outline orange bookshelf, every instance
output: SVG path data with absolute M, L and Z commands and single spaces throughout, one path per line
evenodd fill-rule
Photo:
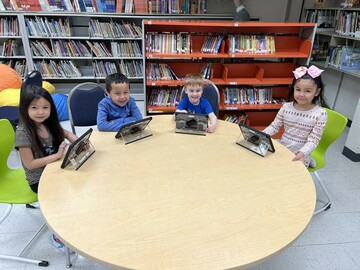
M 156 35 L 161 35 L 165 33 L 177 38 L 179 33 L 190 36 L 190 50 L 184 53 L 179 50 L 173 50 L 171 54 L 154 53 L 145 51 L 145 58 L 144 63 L 166 63 L 178 80 L 149 80 L 146 73 L 144 79 L 145 93 L 148 99 L 153 88 L 177 86 L 181 87 L 183 83 L 182 79 L 188 73 L 201 73 L 205 65 L 209 67 L 208 78 L 218 86 L 220 94 L 220 113 L 219 118 L 227 114 L 246 112 L 250 125 L 260 128 L 266 127 L 274 118 L 277 112 L 281 107 L 283 102 L 287 100 L 290 86 L 293 79 L 293 71 L 298 65 L 308 64 L 312 49 L 312 41 L 314 37 L 315 23 L 289 23 L 239 22 L 215 20 L 143 20 L 143 27 L 145 48 L 152 46 L 161 50 L 161 46 L 170 46 L 175 49 L 179 39 L 175 38 L 157 42 Z M 235 104 L 225 104 L 223 92 L 230 88 L 235 92 L 248 87 L 253 88 L 254 97 L 247 95 L 236 99 Z M 221 43 L 217 53 L 202 53 L 207 37 L 222 36 Z M 176 106 L 151 106 L 147 103 L 147 114 L 160 113 L 174 113 Z M 260 100 L 258 92 L 260 88 L 270 89 L 271 96 L 269 100 Z M 243 44 L 234 44 L 238 35 L 249 37 Z M 242 45 L 247 47 L 249 53 L 235 52 L 234 47 L 242 49 Z M 147 38 L 148 33 L 152 35 L 152 44 Z M 208 46 L 213 47 L 217 45 L 209 43 Z M 258 46 L 263 46 L 265 50 L 260 50 Z

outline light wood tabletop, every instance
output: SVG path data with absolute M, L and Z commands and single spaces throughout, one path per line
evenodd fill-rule
M 233 268 L 244 269 L 260 263 L 277 254 L 292 243 L 303 231 L 311 220 L 316 201 L 316 191 L 311 177 L 302 162 L 292 162 L 293 154 L 274 140 L 275 152 L 262 157 L 236 144 L 240 131 L 238 125 L 218 120 L 217 132 L 203 136 L 174 134 L 175 123 L 171 115 L 154 116 L 150 126 L 153 132 L 151 137 L 126 145 L 119 139 L 115 139 L 115 133 L 94 131 L 90 139 L 96 151 L 77 172 L 70 167 L 60 169 L 61 160 L 48 165 L 42 175 L 39 187 L 39 203 L 48 225 L 69 247 L 80 254 L 101 264 L 117 269 L 222 269 Z

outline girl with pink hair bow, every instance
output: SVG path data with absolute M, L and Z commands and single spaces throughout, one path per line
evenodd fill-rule
M 309 67 L 302 66 L 293 71 L 294 79 L 289 94 L 289 99 L 291 102 L 284 103 L 272 123 L 266 128 L 263 131 L 271 136 L 279 132 L 280 128 L 284 126 L 284 132 L 279 141 L 281 143 L 294 153 L 293 161 L 302 161 L 307 168 L 309 166 L 314 167 L 316 165 L 310 155 L 319 143 L 327 121 L 327 115 L 326 110 L 322 107 L 328 107 L 325 102 L 323 95 L 324 87 L 321 77 L 322 70 L 313 65 Z

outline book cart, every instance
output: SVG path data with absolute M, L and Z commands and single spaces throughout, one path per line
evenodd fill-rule
M 183 84 L 183 79 L 187 73 L 194 73 L 201 74 L 215 83 L 220 90 L 220 119 L 225 119 L 229 115 L 241 115 L 246 112 L 251 125 L 261 129 L 270 124 L 279 109 L 286 100 L 293 77 L 292 71 L 299 65 L 308 64 L 310 58 L 315 30 L 315 23 L 281 23 L 210 21 L 143 20 L 144 48 L 145 92 L 147 100 L 147 114 L 171 113 L 175 111 Z

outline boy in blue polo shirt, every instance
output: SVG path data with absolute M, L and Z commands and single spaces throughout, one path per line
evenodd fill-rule
M 113 73 L 115 74 L 108 75 L 105 80 L 106 90 L 107 96 L 100 101 L 98 105 L 97 122 L 97 126 L 100 131 L 118 131 L 122 125 L 142 119 L 141 113 L 137 106 L 134 98 L 130 97 L 130 82 L 128 78 L 124 75 L 119 73 Z
M 199 114 L 207 114 L 210 120 L 210 124 L 207 129 L 207 132 L 211 133 L 215 132 L 216 126 L 217 118 L 213 111 L 213 110 L 209 101 L 201 97 L 203 92 L 203 80 L 200 75 L 191 74 L 187 74 L 185 78 L 185 92 L 187 95 L 187 97 L 183 98 L 178 105 L 176 112 L 181 112 Z

